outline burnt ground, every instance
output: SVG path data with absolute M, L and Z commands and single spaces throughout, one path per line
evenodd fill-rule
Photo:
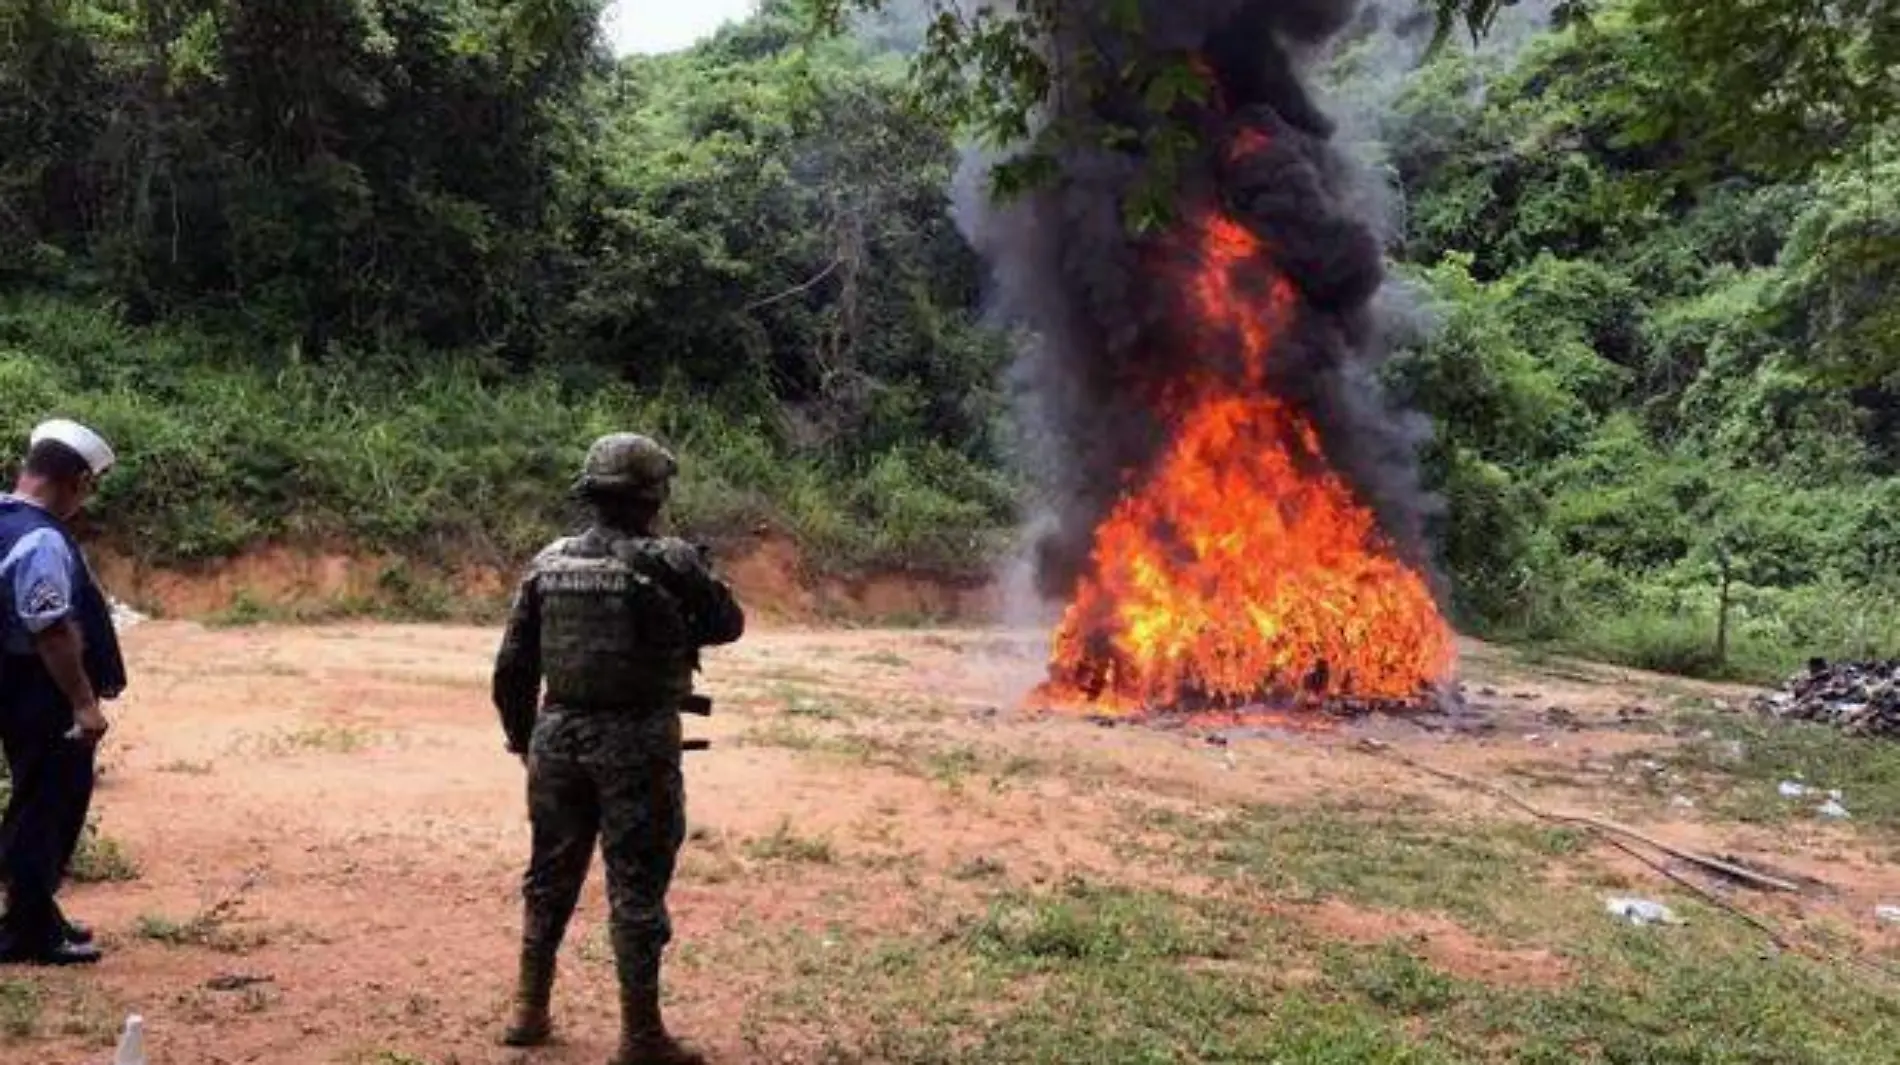
M 1039 670 L 1034 642 L 988 631 L 765 631 L 710 657 L 705 685 L 720 709 L 688 729 L 717 743 L 688 762 L 690 838 L 672 903 L 678 938 L 668 966 L 670 1020 L 720 1062 L 990 1062 L 1889 1061 L 1900 1042 L 1900 925 L 1881 924 L 1874 908 L 1900 900 L 1900 759 L 1893 745 L 1759 722 L 1742 711 L 1751 693 L 1467 646 L 1468 715 L 1456 721 L 1373 720 L 1341 728 L 1207 735 L 1019 713 L 1013 706 Z M 505 754 L 486 692 L 492 629 L 384 626 L 217 629 L 164 621 L 131 630 L 134 689 L 118 710 L 97 805 L 100 835 L 67 908 L 99 929 L 110 956 L 93 971 L 0 970 L 0 1061 L 102 1062 L 126 1011 L 147 1016 L 154 1063 L 600 1063 L 610 1050 L 615 1008 L 598 870 L 571 934 L 556 1000 L 562 1043 L 531 1055 L 497 1048 L 513 966 L 518 877 L 527 844 L 520 765 Z M 1505 787 L 1548 809 L 1594 814 L 1802 881 L 1801 895 L 1773 895 L 1697 880 L 1782 933 L 1788 948 L 1584 831 L 1538 821 L 1484 793 L 1401 765 L 1360 742 L 1371 735 L 1406 757 Z M 1684 923 L 1637 928 L 1604 912 L 1613 895 L 1663 901 Z M 1843 793 L 1844 821 L 1776 790 L 1796 777 Z

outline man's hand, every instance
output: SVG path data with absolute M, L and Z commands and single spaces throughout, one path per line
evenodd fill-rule
M 79 626 L 70 619 L 53 624 L 35 637 L 36 649 L 48 672 L 74 711 L 74 725 L 70 735 L 76 739 L 95 741 L 104 735 L 109 726 L 100 708 L 100 702 L 86 674 L 83 659 L 83 639 Z
M 73 731 L 69 734 L 72 738 L 85 742 L 97 743 L 106 735 L 110 728 L 110 724 L 97 701 L 75 708 Z

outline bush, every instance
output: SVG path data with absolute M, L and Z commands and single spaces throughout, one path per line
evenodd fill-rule
M 236 340 L 186 329 L 131 331 L 106 310 L 56 299 L 29 296 L 0 304 L 0 432 L 21 441 L 34 423 L 55 413 L 86 419 L 119 444 L 122 464 L 104 486 L 92 518 L 110 545 L 156 564 L 173 565 L 225 558 L 266 541 L 307 545 L 333 542 L 437 562 L 517 559 L 574 521 L 566 490 L 590 440 L 605 432 L 630 428 L 651 433 L 677 450 L 683 465 L 670 518 L 681 534 L 717 543 L 772 528 L 795 536 L 815 558 L 835 567 L 924 566 L 981 569 L 989 540 L 1010 522 L 1010 485 L 954 451 L 909 447 L 863 456 L 791 449 L 765 418 L 672 385 L 644 392 L 595 378 L 561 381 L 552 373 L 503 374 L 474 359 L 437 356 L 404 363 L 385 353 L 320 364 L 243 350 Z

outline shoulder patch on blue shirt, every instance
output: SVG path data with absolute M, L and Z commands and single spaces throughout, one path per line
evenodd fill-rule
M 32 615 L 43 616 L 57 615 L 65 612 L 68 607 L 67 597 L 64 589 L 51 580 L 41 579 L 28 588 L 24 595 L 25 612 Z
M 60 536 L 50 530 L 40 529 L 20 538 L 6 558 L 0 560 L 0 578 L 11 584 L 11 602 L 6 605 L 28 633 L 38 633 L 70 615 L 76 581 L 74 555 Z

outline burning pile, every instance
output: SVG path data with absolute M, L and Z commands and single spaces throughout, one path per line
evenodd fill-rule
M 1417 488 L 1414 433 L 1379 397 L 1368 368 L 1383 353 L 1385 326 L 1373 303 L 1385 280 L 1379 241 L 1361 216 L 1349 168 L 1328 143 L 1332 129 L 1302 88 L 1294 59 L 1339 32 L 1357 5 L 1343 0 L 1154 0 L 1142 4 L 1142 31 L 1119 32 L 1108 2 L 1073 5 L 1066 55 L 1100 48 L 1111 65 L 1139 51 L 1190 52 L 1205 87 L 1170 116 L 1199 130 L 1202 149 L 1180 184 L 1183 208 L 1167 233 L 1138 239 L 1122 225 L 1122 209 L 1147 164 L 1135 151 L 1079 150 L 1064 159 L 1060 187 L 976 222 L 970 236 L 991 261 L 1010 307 L 1036 327 L 1041 343 L 1023 368 L 1032 424 L 1048 430 L 1045 483 L 1057 500 L 1050 530 L 1037 546 L 1041 591 L 1066 603 L 1039 702 L 1109 714 L 1180 713 L 1309 707 L 1335 712 L 1426 705 L 1451 677 L 1455 648 L 1423 569 L 1424 496 Z M 1130 122 L 1130 101 L 1097 99 L 1056 121 L 1112 125 Z M 1087 94 L 1057 94 L 1063 108 Z
M 1160 399 L 1160 415 L 1175 430 L 1156 467 L 1096 531 L 1092 572 L 1084 577 L 1057 634 L 1047 701 L 1080 700 L 1108 709 L 1219 709 L 1293 702 L 1400 702 L 1414 698 L 1449 669 L 1452 643 L 1424 580 L 1384 547 L 1372 516 L 1328 463 L 1310 418 L 1273 393 L 1268 369 L 1276 344 L 1299 312 L 1297 290 L 1271 266 L 1257 235 L 1218 213 L 1198 220 L 1183 235 L 1193 245 L 1181 283 L 1190 333 L 1236 352 L 1243 362 L 1240 378 L 1190 377 Z
M 1815 658 L 1806 671 L 1791 678 L 1781 691 L 1763 696 L 1756 701 L 1756 710 L 1779 718 L 1820 722 L 1857 734 L 1900 738 L 1900 661 L 1831 664 Z

